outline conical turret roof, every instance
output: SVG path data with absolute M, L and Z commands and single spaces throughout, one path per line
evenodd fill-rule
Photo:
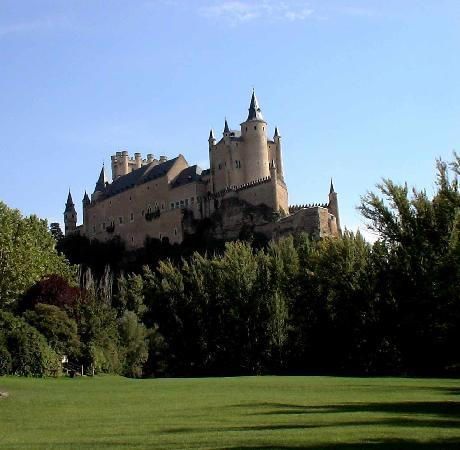
M 66 212 L 75 210 L 73 200 L 71 195 L 70 188 L 68 194 L 68 195 L 65 207 L 65 210 Z
M 104 165 L 103 165 L 98 179 L 95 188 L 95 193 L 96 191 L 103 192 L 105 189 L 107 180 L 106 179 L 105 170 Z
M 334 193 L 335 191 L 334 192 L 333 180 L 331 176 L 330 187 L 330 194 Z
M 255 92 L 255 90 L 253 89 L 247 121 L 254 120 L 264 120 Z
M 225 117 L 224 133 L 226 133 L 230 132 L 230 129 L 226 118 Z

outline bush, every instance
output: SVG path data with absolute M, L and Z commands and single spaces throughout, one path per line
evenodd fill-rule
M 4 342 L 7 345 L 0 345 L 0 369 L 10 374 L 28 376 L 55 376 L 59 374 L 60 370 L 60 363 L 58 355 L 49 347 L 44 336 L 22 319 L 4 311 L 0 311 L 0 342 Z

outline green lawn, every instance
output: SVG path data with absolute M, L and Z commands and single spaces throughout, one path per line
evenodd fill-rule
M 0 378 L 0 391 L 7 391 L 10 397 L 0 400 L 0 449 L 162 449 L 166 448 L 235 449 L 380 449 L 460 449 L 460 380 L 384 378 L 276 377 L 133 380 L 109 376 L 91 378 L 31 379 L 7 377 Z

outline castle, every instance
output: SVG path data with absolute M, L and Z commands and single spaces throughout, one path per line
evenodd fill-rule
M 230 130 L 226 119 L 222 137 L 218 142 L 212 129 L 208 139 L 210 169 L 203 170 L 196 165 L 189 166 L 182 154 L 170 160 L 165 156 L 156 157 L 149 153 L 144 160 L 139 152 L 130 157 L 127 151 L 118 152 L 111 157 L 112 182 L 107 181 L 104 166 L 101 171 L 91 198 L 85 193 L 83 200 L 83 224 L 77 227 L 77 213 L 69 190 L 64 216 L 65 234 L 78 233 L 92 239 L 104 241 L 116 236 L 124 240 L 129 249 L 142 247 L 147 237 L 167 240 L 171 243 L 181 243 L 187 234 L 193 235 L 202 219 L 211 219 L 213 237 L 223 239 L 234 239 L 239 237 L 243 229 L 272 238 L 304 231 L 316 237 L 335 236 L 341 234 L 337 195 L 331 182 L 328 202 L 323 204 L 292 206 L 288 205 L 288 192 L 284 178 L 282 154 L 282 141 L 279 131 L 275 128 L 273 140 L 267 138 L 267 123 L 264 119 L 256 96 L 253 90 L 247 119 L 240 126 L 240 130 Z

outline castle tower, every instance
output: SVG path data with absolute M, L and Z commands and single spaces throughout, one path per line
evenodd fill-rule
M 254 89 L 253 91 L 250 104 L 248 117 L 246 121 L 241 124 L 241 135 L 245 143 L 245 151 L 242 157 L 242 164 L 244 168 L 245 182 L 249 182 L 270 176 L 267 140 L 267 135 L 266 131 L 267 125 L 262 115 Z
M 328 208 L 329 212 L 335 216 L 336 220 L 337 227 L 339 235 L 341 235 L 340 219 L 339 212 L 338 199 L 337 194 L 334 189 L 332 178 L 331 179 L 330 188 L 329 199 Z
M 210 184 L 209 182 L 210 189 L 209 189 L 212 194 L 214 191 L 214 186 L 212 166 L 212 156 L 213 158 L 212 151 L 216 144 L 216 140 L 215 138 L 213 129 L 211 129 L 210 132 L 208 140 L 209 148 L 209 158 L 211 170 L 210 173 Z
M 104 164 L 103 166 L 98 179 L 95 186 L 95 189 L 91 197 L 92 202 L 93 201 L 97 201 L 105 191 L 106 187 L 107 180 L 106 178 Z
M 276 147 L 276 158 L 277 174 L 280 179 L 280 180 L 284 181 L 284 175 L 282 159 L 281 139 L 281 135 L 280 135 L 277 127 L 275 127 L 275 131 L 273 140 L 274 140 Z
M 88 208 L 91 204 L 91 202 L 87 193 L 85 189 L 85 193 L 82 201 L 83 213 L 83 230 L 86 232 L 85 226 L 86 227 L 88 223 Z
M 70 191 L 69 189 L 68 197 L 66 202 L 64 214 L 65 234 L 66 236 L 72 233 L 76 230 L 77 219 L 77 215 Z

